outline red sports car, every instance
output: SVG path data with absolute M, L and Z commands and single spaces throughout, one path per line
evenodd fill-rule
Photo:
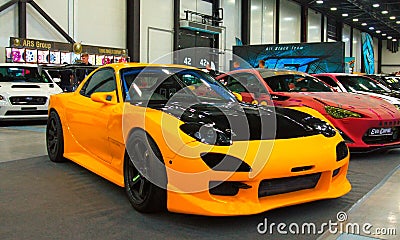
M 279 106 L 307 106 L 318 111 L 326 117 L 337 128 L 348 145 L 352 152 L 365 152 L 388 148 L 395 148 L 400 147 L 400 111 L 393 105 L 379 98 L 371 96 L 351 93 L 335 92 L 334 89 L 322 81 L 305 73 L 295 71 L 264 69 L 243 69 L 226 73 L 217 77 L 217 79 L 224 83 L 231 91 L 240 93 L 244 102 L 263 104 L 273 104 Z

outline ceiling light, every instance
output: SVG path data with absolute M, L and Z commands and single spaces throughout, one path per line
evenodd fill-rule
M 367 26 L 367 23 L 363 23 L 360 25 L 364 26 Z
M 382 33 L 382 36 L 386 36 L 387 34 L 386 33 Z
M 388 36 L 387 39 L 392 39 L 392 36 Z
M 389 11 L 385 10 L 380 13 L 384 14 L 388 14 L 388 12 Z
M 376 34 L 377 32 L 378 34 L 382 32 L 380 30 L 376 30 Z
M 336 11 L 338 9 L 335 7 L 330 8 L 331 11 Z
M 393 20 L 397 18 L 395 16 L 391 16 L 390 15 L 389 19 Z
M 347 17 L 349 15 L 347 13 L 343 13 L 342 15 L 343 17 Z
M 371 5 L 375 8 L 379 7 L 380 5 L 376 3 L 376 4 Z
M 396 24 L 400 24 L 400 21 L 396 21 Z
M 321 0 L 316 1 L 317 4 L 323 4 L 323 1 Z
M 372 27 L 369 27 L 369 30 L 374 30 L 374 27 L 370 26 Z
M 353 21 L 356 22 L 359 20 L 356 18 L 354 18 Z
M 391 40 L 396 42 L 397 40 L 398 39 L 393 39 Z

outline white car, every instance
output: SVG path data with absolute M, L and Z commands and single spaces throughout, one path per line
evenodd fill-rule
M 0 63 L 0 121 L 22 120 L 26 120 L 30 119 L 35 120 L 43 120 L 47 119 L 48 113 L 48 106 L 50 95 L 54 94 L 61 93 L 62 89 L 56 84 L 46 72 L 41 70 L 41 67 L 35 64 L 7 63 Z

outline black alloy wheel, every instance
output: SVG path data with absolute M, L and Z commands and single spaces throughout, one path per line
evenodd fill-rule
M 63 157 L 64 151 L 64 145 L 63 132 L 61 123 L 60 119 L 58 115 L 55 111 L 51 111 L 47 121 L 46 134 L 46 143 L 48 155 L 51 161 L 56 162 L 63 162 L 67 160 Z
M 166 209 L 166 176 L 165 167 L 163 163 L 161 154 L 155 143 L 144 131 L 138 130 L 131 134 L 128 140 L 127 146 L 127 150 L 125 154 L 124 169 L 124 173 L 125 189 L 129 200 L 134 208 L 140 212 L 147 212 L 145 213 L 162 211 Z

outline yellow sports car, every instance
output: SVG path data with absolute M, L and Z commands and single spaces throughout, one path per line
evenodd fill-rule
M 71 160 L 116 184 L 125 188 L 128 197 L 134 208 L 141 212 L 169 211 L 214 216 L 255 214 L 280 207 L 323 199 L 340 197 L 350 191 L 351 186 L 346 176 L 349 162 L 348 149 L 340 135 L 322 115 L 310 108 L 279 108 L 242 104 L 218 82 L 207 74 L 195 68 L 176 65 L 157 65 L 134 63 L 118 63 L 100 67 L 91 73 L 73 93 L 66 93 L 51 96 L 46 134 L 49 159 L 55 162 Z

